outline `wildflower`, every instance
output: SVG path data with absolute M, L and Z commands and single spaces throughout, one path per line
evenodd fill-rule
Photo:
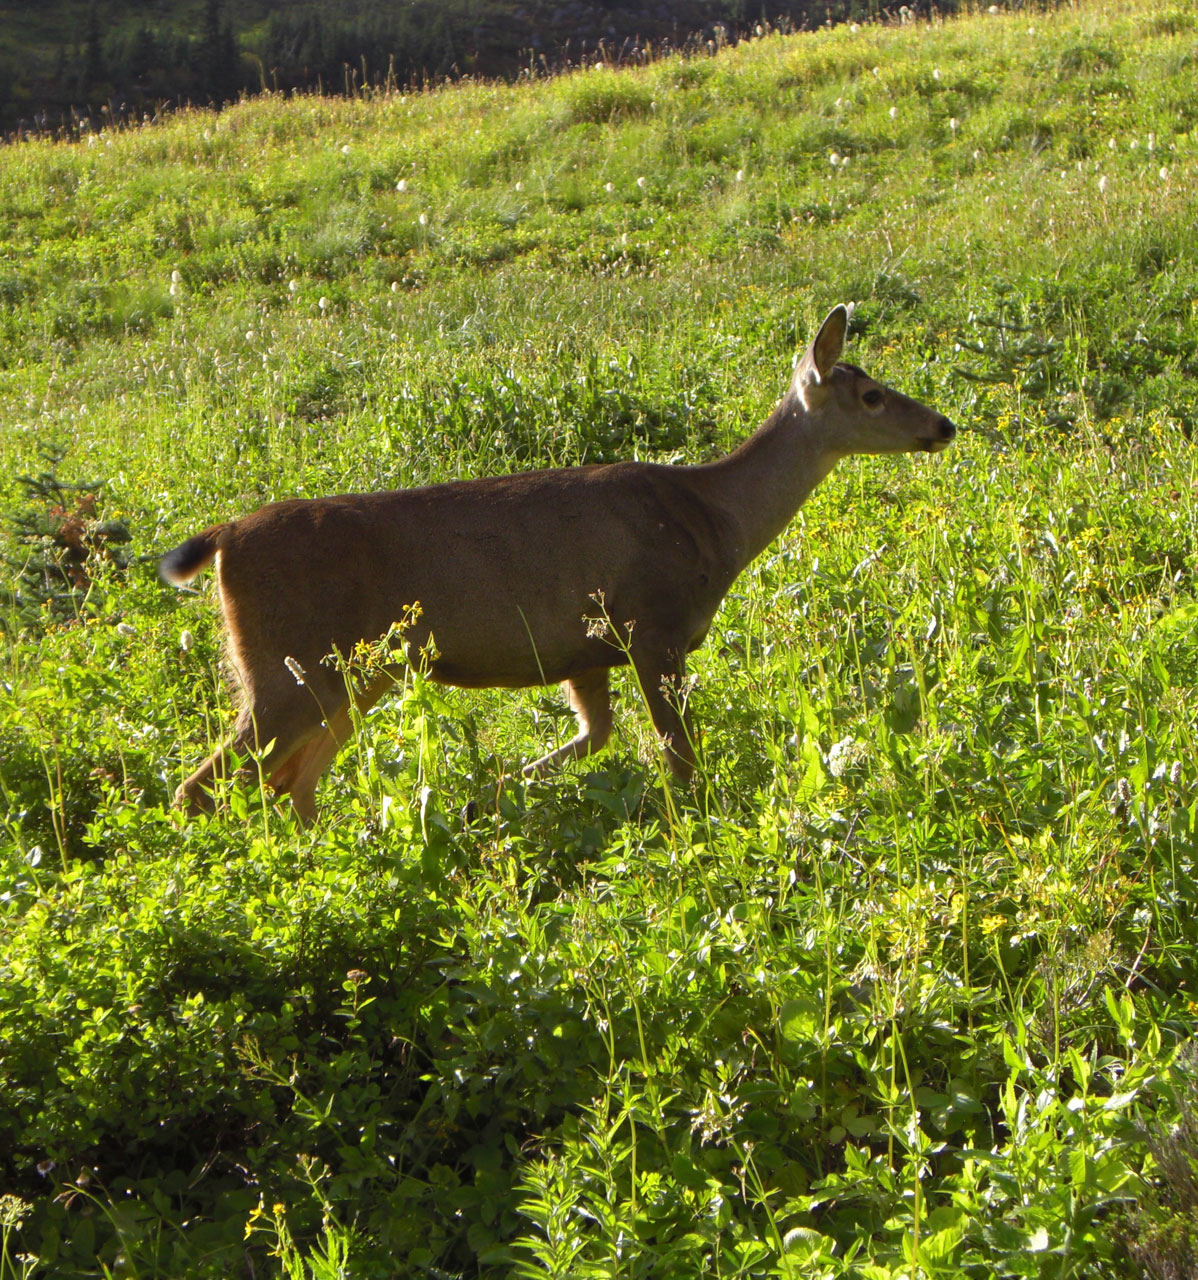
M 950 130 L 955 134 L 959 127 L 959 122 L 956 117 L 952 117 L 949 121 Z
M 318 301 L 318 306 L 321 311 L 327 310 L 329 306 L 329 301 L 326 296 L 321 296 Z
M 294 294 L 299 291 L 300 286 L 299 281 L 295 279 L 289 280 L 288 289 L 290 293 Z
M 610 181 L 604 184 L 604 191 L 610 194 L 614 192 L 615 188 L 614 183 Z
M 997 15 L 1000 11 L 998 4 L 991 4 L 988 9 L 988 13 L 992 15 Z
M 399 293 L 401 288 L 399 281 L 393 281 L 390 286 L 391 292 L 395 293 Z
M 1181 777 L 1181 765 L 1179 760 L 1175 760 L 1172 765 L 1169 772 L 1169 781 L 1171 785 L 1176 786 L 1179 784 Z
M 304 670 L 297 660 L 290 656 L 284 658 L 284 664 L 296 681 L 297 684 L 303 686 L 306 682 L 305 678 L 306 674 Z
M 643 190 L 647 187 L 647 179 L 643 176 L 639 176 L 636 180 L 637 187 Z
M 128 638 L 132 638 L 137 636 L 137 630 L 131 625 L 125 622 L 117 623 L 116 629 L 119 634 Z
M 1111 151 L 1117 150 L 1117 141 L 1113 136 L 1109 139 L 1108 146 Z
M 421 212 L 418 219 L 419 225 L 423 226 L 427 226 L 429 222 L 429 217 L 427 212 Z
M 889 115 L 891 119 L 896 119 L 898 115 L 898 109 L 896 106 L 892 106 L 889 110 Z
M 251 329 L 246 331 L 245 338 L 247 342 L 253 342 L 257 336 L 255 330 Z
M 400 193 L 406 192 L 408 188 L 408 183 L 406 179 L 400 179 L 396 185 L 396 191 Z
M 1162 181 L 1167 181 L 1169 177 L 1169 169 L 1163 165 L 1159 171 L 1159 176 Z
M 837 167 L 841 164 L 839 153 L 833 152 L 829 156 L 829 162 L 833 167 Z
M 854 22 L 855 23 L 850 24 L 850 32 L 854 34 L 858 33 L 861 29 L 859 24 Z
M 735 181 L 738 183 L 743 182 L 744 178 L 744 169 L 737 169 L 735 176 Z
M 518 180 L 515 184 L 515 188 L 516 192 L 522 192 L 524 189 L 524 185 L 523 181 Z
M 349 144 L 344 144 L 341 148 L 341 153 L 348 156 L 351 152 L 351 148 Z
M 182 292 L 181 286 L 177 281 L 172 281 L 168 290 L 170 297 L 179 297 Z
M 180 283 L 182 279 L 181 273 L 177 268 L 171 272 L 171 279 L 172 283 Z
M 1154 132 L 1150 132 L 1148 135 L 1147 144 L 1147 148 L 1149 152 L 1153 152 L 1155 149 L 1156 141 Z
M 194 647 L 194 637 L 192 632 L 185 628 L 180 634 L 179 641 L 180 649 L 188 653 Z
M 844 738 L 837 742 L 830 748 L 827 758 L 827 765 L 829 773 L 836 778 L 841 777 L 850 767 L 858 762 L 864 754 L 864 749 L 851 736 Z
M 1105 194 L 1108 184 L 1108 179 L 1106 175 L 1102 175 L 1098 181 L 1098 189 L 1101 194 Z
M 932 75 L 934 80 L 939 81 L 943 78 L 939 68 L 933 68 Z
M 880 77 L 880 67 L 875 65 L 872 69 L 872 75 L 876 78 Z

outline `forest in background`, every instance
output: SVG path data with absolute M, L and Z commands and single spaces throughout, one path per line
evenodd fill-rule
M 51 131 L 114 118 L 139 117 L 171 106 L 222 104 L 265 89 L 354 93 L 362 88 L 427 84 L 469 75 L 498 79 L 559 69 L 583 60 L 638 61 L 663 50 L 720 44 L 761 26 L 794 31 L 834 21 L 886 16 L 879 0 L 660 0 L 648 5 L 614 0 L 390 0 L 369 4 L 348 0 L 327 4 L 254 0 L 231 9 L 223 0 L 59 0 L 44 5 L 21 0 L 7 6 L 5 30 L 0 32 L 0 132 Z M 936 7 L 955 10 L 955 0 Z

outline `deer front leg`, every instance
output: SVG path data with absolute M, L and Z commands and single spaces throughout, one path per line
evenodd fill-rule
M 578 732 L 573 739 L 556 750 L 524 766 L 521 773 L 528 778 L 544 776 L 563 762 L 580 759 L 602 748 L 610 736 L 613 720 L 610 701 L 609 674 L 608 668 L 594 668 L 564 682 L 569 702 L 578 722 Z
M 676 781 L 686 783 L 692 778 L 696 765 L 692 722 L 686 702 L 684 653 L 678 645 L 657 643 L 652 635 L 637 636 L 634 631 L 631 647 L 632 660 L 641 689 L 655 727 L 662 741 L 667 763 Z

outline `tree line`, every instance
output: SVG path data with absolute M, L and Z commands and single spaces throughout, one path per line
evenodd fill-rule
M 827 21 L 885 16 L 880 0 L 794 0 L 753 5 L 749 0 L 663 0 L 655 6 L 623 7 L 621 0 L 531 0 L 515 11 L 490 6 L 486 0 L 401 0 L 350 9 L 333 4 L 273 8 L 263 21 L 239 31 L 223 0 L 209 0 L 189 18 L 150 22 L 132 0 L 91 0 L 83 30 L 50 50 L 33 48 L 0 64 L 0 131 L 60 129 L 107 116 L 134 116 L 166 106 L 227 103 L 243 94 L 267 90 L 313 90 L 332 93 L 355 92 L 367 86 L 424 84 L 462 75 L 511 76 L 525 69 L 553 70 L 603 46 L 611 57 L 639 56 L 647 46 L 657 49 L 709 39 L 718 27 L 732 36 L 761 23 L 797 28 Z

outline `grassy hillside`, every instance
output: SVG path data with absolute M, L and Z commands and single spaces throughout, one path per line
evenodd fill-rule
M 0 1280 L 13 1276 L 1113 1276 L 1186 1274 L 1195 1256 L 1196 751 L 1198 474 L 1190 438 L 1198 412 L 1198 23 L 1184 4 L 1094 1 L 1068 10 L 766 38 L 705 58 L 523 84 L 333 101 L 268 98 L 67 143 L 30 142 L 0 150 L 0 1186 Z M 963 424 L 948 454 L 844 462 L 730 595 L 693 667 L 705 766 L 693 791 L 669 788 L 632 680 L 620 680 L 615 746 L 543 784 L 500 780 L 570 731 L 558 693 L 439 690 L 413 675 L 364 725 L 319 792 L 325 817 L 308 831 L 255 789 L 233 788 L 219 817 L 186 822 L 167 806 L 175 787 L 229 727 L 210 574 L 184 593 L 157 580 L 156 556 L 203 526 L 269 500 L 621 457 L 699 461 L 729 448 L 766 416 L 822 314 L 855 299 L 853 360 Z

